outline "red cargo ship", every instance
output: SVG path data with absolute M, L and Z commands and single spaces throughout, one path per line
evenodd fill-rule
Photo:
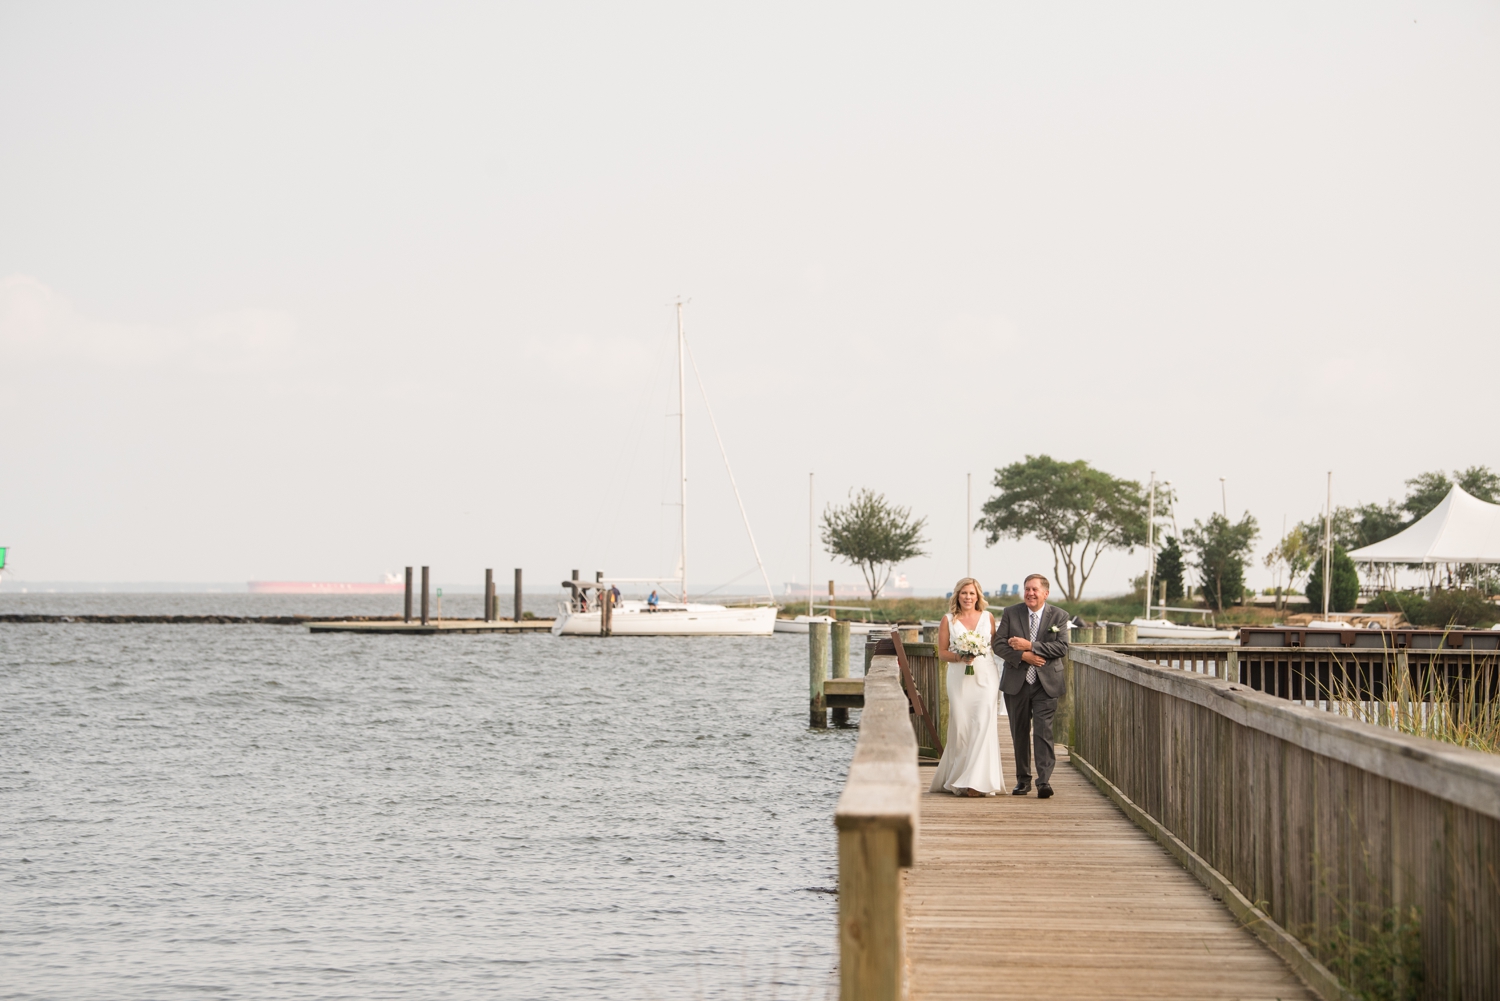
M 248 592 L 256 594 L 326 594 L 347 595 L 404 594 L 404 579 L 387 573 L 383 582 L 300 582 L 278 581 L 248 581 Z

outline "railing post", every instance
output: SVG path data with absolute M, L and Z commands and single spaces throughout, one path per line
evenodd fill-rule
M 881 652 L 873 658 L 866 676 L 865 707 L 861 716 L 859 738 L 835 815 L 839 850 L 840 1001 L 901 1001 L 905 996 L 905 921 L 903 868 L 911 867 L 916 850 L 920 794 L 917 761 L 917 739 L 908 720 L 909 708 L 896 657 Z
M 847 678 L 849 674 L 848 662 L 851 627 L 849 621 L 836 621 L 831 626 L 831 648 L 832 652 L 830 677 L 835 678 Z M 834 726 L 846 726 L 848 722 L 848 709 L 844 707 L 836 707 L 831 710 L 832 722 Z
M 827 728 L 828 722 L 823 684 L 827 676 L 829 637 L 829 627 L 827 623 L 809 622 L 809 726 L 816 728 Z
M 904 952 L 904 898 L 898 832 L 882 825 L 839 830 L 840 1001 L 899 1001 L 903 998 Z
M 1231 650 L 1226 653 L 1224 662 L 1222 679 L 1234 683 L 1238 683 L 1239 677 L 1238 650 Z

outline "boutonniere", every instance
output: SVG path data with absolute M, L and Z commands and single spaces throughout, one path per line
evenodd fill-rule
M 1051 633 L 1056 634 L 1059 632 L 1059 626 L 1054 624 L 1054 625 L 1050 627 L 1048 631 Z

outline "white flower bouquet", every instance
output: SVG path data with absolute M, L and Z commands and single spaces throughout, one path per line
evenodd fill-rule
M 956 653 L 973 658 L 987 655 L 991 651 L 988 643 L 979 633 L 966 631 L 950 639 L 950 648 Z M 971 662 L 966 665 L 965 675 L 974 675 L 973 662 Z

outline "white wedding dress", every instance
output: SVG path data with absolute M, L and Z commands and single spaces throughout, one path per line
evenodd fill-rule
M 997 717 L 999 689 L 999 671 L 992 652 L 973 661 L 974 674 L 968 675 L 962 662 L 947 663 L 947 683 L 949 715 L 945 745 L 931 788 L 932 792 L 971 789 L 992 796 L 1003 791 L 1005 786 L 999 748 Z M 972 631 L 984 638 L 987 646 L 994 630 L 994 621 L 986 610 Z M 947 618 L 951 647 L 954 637 L 967 630 L 951 613 Z

